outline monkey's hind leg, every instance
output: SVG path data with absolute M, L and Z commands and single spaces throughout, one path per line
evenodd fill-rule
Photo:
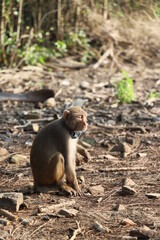
M 68 195 L 75 195 L 76 197 L 76 193 L 77 194 L 75 190 L 64 182 L 65 167 L 65 163 L 63 155 L 60 153 L 58 153 L 54 155 L 51 160 L 51 169 L 53 169 L 52 175 L 53 177 L 53 181 L 63 190 L 68 193 L 70 194 Z

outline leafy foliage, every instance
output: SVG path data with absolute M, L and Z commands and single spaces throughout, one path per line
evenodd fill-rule
M 38 45 L 39 44 L 35 44 L 37 43 L 33 44 L 29 47 L 26 50 L 25 46 L 23 51 L 22 52 L 19 48 L 19 52 L 18 56 L 23 58 L 25 62 L 26 65 L 37 65 L 38 63 L 45 64 L 45 60 L 53 54 L 46 48 Z
M 55 42 L 56 49 L 55 53 L 56 57 L 61 57 L 65 55 L 65 52 L 66 54 L 68 50 L 67 49 L 67 44 L 63 41 L 58 40 L 58 41 Z
M 121 103 L 129 103 L 134 100 L 135 100 L 135 95 L 134 91 L 133 80 L 130 78 L 125 70 L 122 70 L 122 75 L 123 73 L 124 78 L 123 78 L 119 81 L 118 82 L 115 86 L 116 94 L 117 99 L 119 99 Z
M 160 93 L 158 92 L 151 91 L 147 97 L 147 99 L 154 98 L 160 98 Z

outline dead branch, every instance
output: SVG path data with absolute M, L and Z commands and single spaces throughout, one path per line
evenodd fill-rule
M 70 206 L 75 204 L 76 203 L 75 200 L 72 200 L 68 201 L 61 203 L 53 205 L 52 205 L 46 207 L 40 206 L 39 209 L 41 213 L 43 212 L 47 212 L 56 211 L 61 208 L 66 206 Z
M 12 221 L 16 221 L 18 218 L 19 217 L 15 216 L 10 212 L 4 209 L 0 209 L 0 214 L 6 217 L 10 220 Z
M 41 225 L 36 229 L 29 235 L 30 237 L 36 232 L 47 224 L 49 221 L 45 222 L 45 223 Z M 55 219 L 54 218 L 54 220 L 55 220 Z
M 98 171 L 103 172 L 116 172 L 119 171 L 117 172 L 122 171 L 144 171 L 148 169 L 145 167 L 118 167 L 116 168 L 109 168 L 101 169 Z
M 79 222 L 77 221 L 76 220 L 77 228 L 76 230 L 73 230 L 73 234 L 71 238 L 70 239 L 70 240 L 74 240 L 79 233 L 81 233 L 81 229 L 79 225 Z
M 109 50 L 108 48 L 105 52 L 100 58 L 97 63 L 94 64 L 93 69 L 97 69 L 104 61 L 104 60 L 110 56 L 112 57 L 113 55 L 113 50 L 111 47 Z
M 143 127 L 137 126 L 107 126 L 100 123 L 96 123 L 97 126 L 110 130 L 116 130 L 114 129 L 118 130 L 122 129 L 126 130 L 139 131 L 142 133 L 146 133 L 146 130 L 149 130 L 147 129 L 142 126 Z

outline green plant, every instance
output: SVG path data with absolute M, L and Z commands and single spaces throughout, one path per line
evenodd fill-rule
M 89 46 L 90 39 L 88 37 L 87 39 L 86 33 L 82 30 L 78 31 L 80 32 L 70 32 L 69 36 L 66 41 L 67 46 L 70 47 L 79 47 L 85 49 L 86 47 L 90 47 Z
M 151 91 L 147 97 L 147 99 L 154 98 L 160 98 L 160 93 L 158 92 Z
M 58 40 L 58 41 L 55 42 L 56 50 L 55 55 L 57 56 L 55 57 L 60 57 L 64 56 L 67 51 L 67 44 L 63 41 Z
M 135 96 L 133 82 L 132 78 L 130 78 L 125 70 L 122 70 L 122 73 L 124 77 L 119 81 L 117 82 L 115 86 L 116 94 L 117 99 L 120 100 L 121 103 L 129 103 L 134 100 L 135 100 Z
M 23 58 L 26 65 L 37 65 L 39 63 L 44 64 L 46 59 L 52 56 L 52 52 L 46 48 L 38 45 L 38 44 L 34 43 L 36 44 L 33 44 L 29 47 L 24 46 L 24 50 L 18 49 L 18 57 L 22 58 L 22 60 Z

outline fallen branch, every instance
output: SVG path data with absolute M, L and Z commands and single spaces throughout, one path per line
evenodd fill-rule
M 79 222 L 77 221 L 76 220 L 77 228 L 76 230 L 71 229 L 73 230 L 73 234 L 71 238 L 70 239 L 70 240 L 74 240 L 79 233 L 81 233 L 81 229 L 79 225 Z
M 104 61 L 104 60 L 110 56 L 113 56 L 113 49 L 107 49 L 105 52 L 95 64 L 94 63 L 93 69 L 97 69 Z
M 66 206 L 70 206 L 75 204 L 76 203 L 75 200 L 70 200 L 72 201 L 69 201 L 53 205 L 52 205 L 45 207 L 39 207 L 39 211 L 42 213 L 43 212 L 47 212 L 56 211 L 61 208 Z
M 19 218 L 16 216 L 15 216 L 10 212 L 4 209 L 0 209 L 0 214 L 4 216 L 5 218 L 6 216 L 9 220 L 13 221 L 15 221 Z
M 143 127 L 137 126 L 107 126 L 103 124 L 99 123 L 95 124 L 99 127 L 100 127 L 110 130 L 116 130 L 114 129 L 118 130 L 122 129 L 126 130 L 139 131 L 142 133 L 146 133 L 146 130 L 149 130 L 149 128 L 145 128 L 142 126 Z
M 109 172 L 124 171 L 144 171 L 148 168 L 144 167 L 120 167 L 122 168 L 118 167 L 116 168 L 109 168 L 101 169 L 98 171 L 103 172 Z

